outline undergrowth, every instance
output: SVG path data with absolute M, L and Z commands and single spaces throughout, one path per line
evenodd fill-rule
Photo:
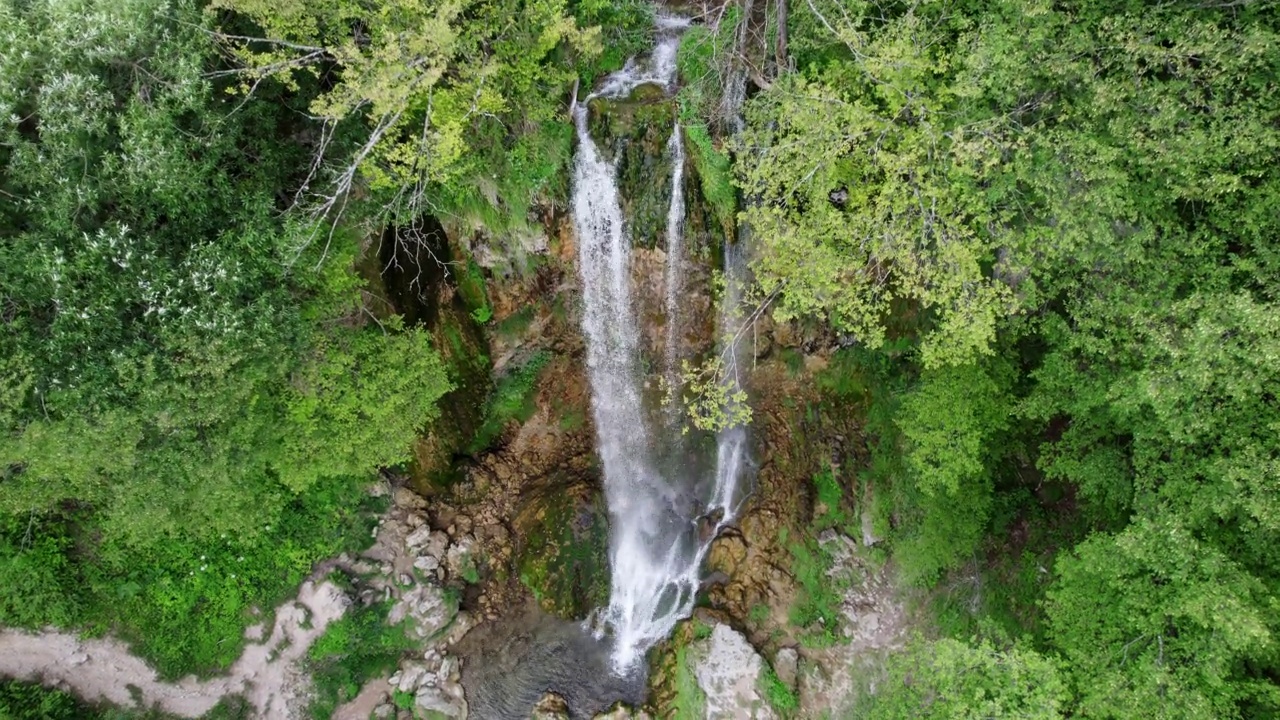
M 534 404 L 534 392 L 539 375 L 554 356 L 548 351 L 544 350 L 536 353 L 518 367 L 510 371 L 498 381 L 487 403 L 482 424 L 468 447 L 468 452 L 473 455 L 489 448 L 502 432 L 508 423 L 514 420 L 522 422 L 531 417 L 536 408 Z
M 330 626 L 308 651 L 307 664 L 314 681 L 314 695 L 310 709 L 312 719 L 327 720 L 339 705 L 355 697 L 364 683 L 394 668 L 404 653 L 416 647 L 416 643 L 406 635 L 403 624 L 394 627 L 385 624 L 389 606 L 385 603 L 355 608 Z
M 143 546 L 94 543 L 97 517 L 87 511 L 46 516 L 27 522 L 0 525 L 0 545 L 9 544 L 22 552 L 6 553 L 0 559 L 0 587 L 13 588 L 33 564 L 51 575 L 46 586 L 59 592 L 58 602 L 45 607 L 0 599 L 0 623 L 30 627 L 51 624 L 121 637 L 168 680 L 192 673 L 207 675 L 228 667 L 244 649 L 244 627 L 271 619 L 253 613 L 268 611 L 293 594 L 317 561 L 345 552 L 356 552 L 368 546 L 373 519 L 386 500 L 368 497 L 364 482 L 348 479 L 326 479 L 286 505 L 281 515 L 256 538 L 225 536 L 213 541 L 197 541 L 179 536 Z
M 784 718 L 794 717 L 799 705 L 798 699 L 794 691 L 783 682 L 769 664 L 765 663 L 758 679 L 759 689 L 768 704 L 780 715 Z

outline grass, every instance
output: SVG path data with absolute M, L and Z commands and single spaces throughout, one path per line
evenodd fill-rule
M 470 310 L 473 319 L 482 324 L 491 319 L 493 312 L 487 296 L 485 280 L 482 270 L 474 260 L 468 260 L 464 270 L 457 275 L 457 290 L 464 302 Z
M 785 718 L 793 717 L 798 709 L 799 702 L 795 692 L 783 682 L 769 664 L 765 663 L 758 679 L 759 690 L 769 705 L 780 715 Z
M 389 607 L 386 603 L 353 609 L 345 616 L 329 626 L 308 652 L 307 665 L 312 674 L 315 688 L 311 708 L 311 717 L 321 720 L 327 720 L 338 706 L 354 698 L 364 683 L 392 670 L 405 652 L 416 647 L 416 643 L 407 637 L 402 626 L 388 626 L 385 621 Z
M 497 383 L 488 400 L 481 426 L 468 447 L 468 453 L 474 455 L 488 449 L 503 431 L 508 423 L 514 420 L 522 422 L 531 417 L 536 408 L 533 402 L 534 392 L 539 375 L 553 357 L 549 350 L 536 353 L 518 367 L 510 371 Z
M 784 534 L 783 543 L 789 547 L 792 557 L 792 574 L 800 588 L 800 593 L 790 611 L 789 618 L 792 625 L 804 631 L 801 637 L 802 643 L 812 647 L 825 647 L 837 643 L 841 601 L 840 584 L 827 575 L 832 563 L 831 556 L 810 537 L 788 544 Z
M 509 339 L 520 337 L 529 328 L 536 316 L 536 305 L 526 305 L 494 325 L 494 332 L 499 336 Z

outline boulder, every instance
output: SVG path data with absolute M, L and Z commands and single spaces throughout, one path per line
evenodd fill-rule
M 547 692 L 534 707 L 530 720 L 569 720 L 568 706 L 564 698 L 554 693 Z
M 777 716 L 759 691 L 759 680 L 765 662 L 742 634 L 723 624 L 716 624 L 710 636 L 692 644 L 693 670 L 699 686 L 706 697 L 706 720 L 776 720 Z
M 794 648 L 782 648 L 775 656 L 773 666 L 775 673 L 782 683 L 794 690 L 796 686 L 798 671 L 798 651 Z

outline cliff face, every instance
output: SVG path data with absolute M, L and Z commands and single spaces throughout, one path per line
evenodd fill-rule
M 474 571 L 453 579 L 463 606 L 480 621 L 498 625 L 533 606 L 565 619 L 582 619 L 609 599 L 608 520 L 594 440 L 581 317 L 576 238 L 565 198 L 552 198 L 539 205 L 519 230 L 494 233 L 472 222 L 433 222 L 406 242 L 391 233 L 382 239 L 375 292 L 391 308 L 430 329 L 451 367 L 457 389 L 444 400 L 441 419 L 421 438 L 403 480 L 426 500 L 429 525 L 470 548 Z M 767 657 L 800 643 L 788 616 L 798 592 L 792 547 L 815 514 L 812 476 L 861 455 L 859 429 L 848 415 L 824 410 L 811 376 L 823 369 L 835 339 L 795 323 L 775 325 L 766 314 L 743 337 L 751 364 L 744 378 L 753 410 L 748 497 L 735 524 L 722 530 L 709 552 L 700 612 L 738 629 Z M 672 154 L 667 146 L 675 113 L 671 99 L 641 89 L 625 101 L 591 106 L 590 129 L 599 146 L 616 161 L 631 249 L 632 290 L 650 377 L 645 389 L 652 412 L 663 412 L 663 366 L 668 338 L 674 338 L 676 356 L 696 361 L 715 352 L 719 270 L 726 238 L 703 195 L 695 163 L 686 160 L 682 181 L 686 205 L 678 316 L 668 318 L 666 213 L 671 198 Z M 670 674 L 661 671 L 679 645 L 679 637 L 654 654 L 657 711 L 671 698 Z M 714 436 L 690 433 L 690 447 L 714 448 Z

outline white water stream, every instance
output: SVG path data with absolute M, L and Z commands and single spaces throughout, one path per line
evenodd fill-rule
M 664 638 L 692 611 L 701 578 L 701 564 L 713 534 L 699 534 L 698 514 L 714 519 L 714 531 L 731 519 L 738 503 L 737 486 L 744 462 L 746 434 L 743 428 L 728 430 L 718 436 L 717 466 L 709 497 L 697 498 L 697 508 L 689 508 L 690 493 L 701 484 L 691 470 L 660 471 L 659 450 L 679 444 L 679 430 L 670 424 L 652 428 L 643 403 L 638 322 L 631 298 L 630 238 L 624 223 L 614 165 L 603 158 L 588 130 L 586 103 L 596 98 L 626 98 L 638 85 L 656 84 L 670 90 L 675 83 L 675 62 L 680 33 L 689 23 L 684 19 L 660 15 L 657 44 L 648 59 L 633 61 L 609 77 L 573 111 L 578 143 L 572 187 L 572 201 L 585 306 L 583 320 L 593 412 L 611 522 L 610 555 L 612 576 L 610 602 L 597 618 L 599 632 L 612 635 L 614 670 L 622 675 L 635 667 L 647 649 Z M 682 138 L 677 124 L 667 145 L 674 164 L 667 228 L 667 373 L 678 361 L 675 325 L 681 296 L 684 215 Z M 726 302 L 736 303 L 740 292 L 726 293 Z

